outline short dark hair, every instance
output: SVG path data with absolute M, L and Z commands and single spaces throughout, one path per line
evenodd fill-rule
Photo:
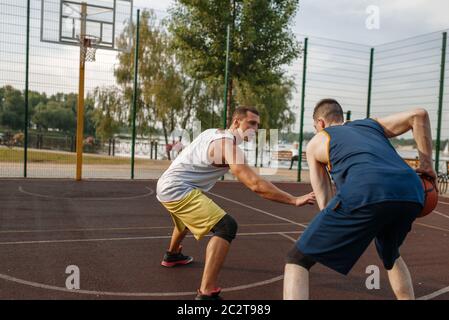
M 247 112 L 250 112 L 255 114 L 259 116 L 259 112 L 255 107 L 247 106 L 238 106 L 233 113 L 232 118 L 233 121 L 236 118 L 242 119 L 246 117 L 247 116 Z
M 343 111 L 341 105 L 334 99 L 327 98 L 319 101 L 316 105 L 314 109 L 313 115 L 313 119 L 316 120 L 320 117 L 324 118 L 326 121 L 333 122 L 343 122 L 344 118 Z

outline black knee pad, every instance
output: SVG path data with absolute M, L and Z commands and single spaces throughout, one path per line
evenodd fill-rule
M 230 244 L 235 237 L 236 237 L 238 226 L 237 222 L 228 214 L 226 214 L 211 230 L 214 234 L 214 236 L 217 236 L 227 240 Z
M 312 258 L 303 254 L 295 245 L 288 253 L 286 259 L 286 263 L 295 264 L 300 266 L 308 270 L 317 262 Z

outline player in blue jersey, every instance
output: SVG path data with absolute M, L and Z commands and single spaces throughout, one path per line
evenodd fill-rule
M 317 133 L 307 146 L 307 159 L 309 166 L 311 183 L 321 212 L 316 216 L 289 253 L 286 260 L 284 283 L 284 299 L 309 299 L 309 269 L 317 262 L 346 275 L 351 269 L 372 241 L 375 240 L 376 248 L 386 270 L 393 290 L 398 299 L 414 299 L 412 280 L 406 264 L 399 254 L 399 249 L 411 227 L 413 222 L 422 209 L 425 195 L 418 174 L 406 164 L 390 143 L 388 139 L 412 130 L 419 154 L 420 166 L 417 172 L 424 174 L 435 180 L 436 175 L 432 167 L 432 141 L 429 117 L 426 110 L 420 109 L 394 114 L 384 118 L 358 120 L 344 123 L 342 108 L 336 100 L 324 99 L 316 105 L 313 116 L 315 129 Z M 328 172 L 336 185 L 336 193 L 334 193 Z

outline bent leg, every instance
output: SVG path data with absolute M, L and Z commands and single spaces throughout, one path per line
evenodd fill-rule
M 209 242 L 206 251 L 206 258 L 204 271 L 200 288 L 200 292 L 205 295 L 209 295 L 217 289 L 218 285 L 218 276 L 227 255 L 231 242 L 236 236 L 238 227 L 237 223 L 230 215 L 226 214 L 211 230 L 214 234 L 214 235 Z
M 181 243 L 184 238 L 189 230 L 186 228 L 181 232 L 178 230 L 176 226 L 175 225 L 172 235 L 170 245 L 168 251 L 172 253 L 179 253 L 181 249 Z
M 230 244 L 228 241 L 214 235 L 209 242 L 207 247 L 206 252 L 205 266 L 202 278 L 200 289 L 201 293 L 205 295 L 209 295 L 216 290 L 218 286 L 217 283 L 218 276 L 226 257 L 229 250 Z
M 395 262 L 391 270 L 387 270 L 388 272 L 388 276 L 390 283 L 395 295 L 398 300 L 414 300 L 415 298 L 414 292 L 413 285 L 410 273 L 402 257 L 399 257 Z
M 286 263 L 284 273 L 284 285 L 283 294 L 284 300 L 309 300 L 309 269 L 317 262 L 309 256 L 303 254 L 295 245 L 288 253 L 286 259 Z
M 305 268 L 301 266 L 295 264 L 287 263 L 285 266 L 284 275 L 283 298 L 285 300 L 309 300 L 309 271 Z

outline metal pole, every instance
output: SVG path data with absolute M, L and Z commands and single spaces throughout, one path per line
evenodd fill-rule
M 223 128 L 226 129 L 227 125 L 227 115 L 228 101 L 227 97 L 228 91 L 228 81 L 229 61 L 230 40 L 230 26 L 228 23 L 227 30 L 226 53 L 225 74 L 225 81 L 224 96 L 224 100 L 223 121 Z
M 307 63 L 308 42 L 308 38 L 305 38 L 304 45 L 303 67 L 302 84 L 301 104 L 300 119 L 299 139 L 298 162 L 298 166 L 297 181 L 299 182 L 301 181 L 302 161 L 302 156 L 303 132 L 304 122 L 305 100 L 306 79 Z
M 76 180 L 79 181 L 82 179 L 82 171 L 83 149 L 83 142 L 84 120 L 84 91 L 85 69 L 85 55 L 83 52 L 84 48 L 84 38 L 86 34 L 86 21 L 87 5 L 83 2 L 81 5 L 81 25 L 80 36 L 82 43 L 80 46 L 79 78 L 78 104 L 77 109 L 77 128 L 76 151 Z
M 349 109 L 346 114 L 346 121 L 350 121 L 351 119 L 351 112 Z
M 28 177 L 27 176 L 27 161 L 28 139 L 29 115 L 29 56 L 30 34 L 30 0 L 27 0 L 27 15 L 26 38 L 26 62 L 25 85 L 25 90 L 24 94 L 25 104 L 25 115 L 24 136 L 24 178 Z
M 441 131 L 442 113 L 444 93 L 445 71 L 446 54 L 447 40 L 447 32 L 444 31 L 442 39 L 442 51 L 441 62 L 440 81 L 439 96 L 438 115 L 436 144 L 435 161 L 435 170 L 438 174 L 439 170 L 440 149 L 441 139 Z
M 371 48 L 370 53 L 370 58 L 369 77 L 368 89 L 367 106 L 367 116 L 365 117 L 369 118 L 370 117 L 371 109 L 371 103 L 372 85 L 373 70 L 374 56 L 374 48 Z
M 133 103 L 133 107 L 132 130 L 132 145 L 131 166 L 131 179 L 134 179 L 135 150 L 136 128 L 136 117 L 138 86 L 138 60 L 139 52 L 140 20 L 140 9 L 138 9 L 137 12 L 136 38 L 135 52 L 134 57 L 134 84 Z

